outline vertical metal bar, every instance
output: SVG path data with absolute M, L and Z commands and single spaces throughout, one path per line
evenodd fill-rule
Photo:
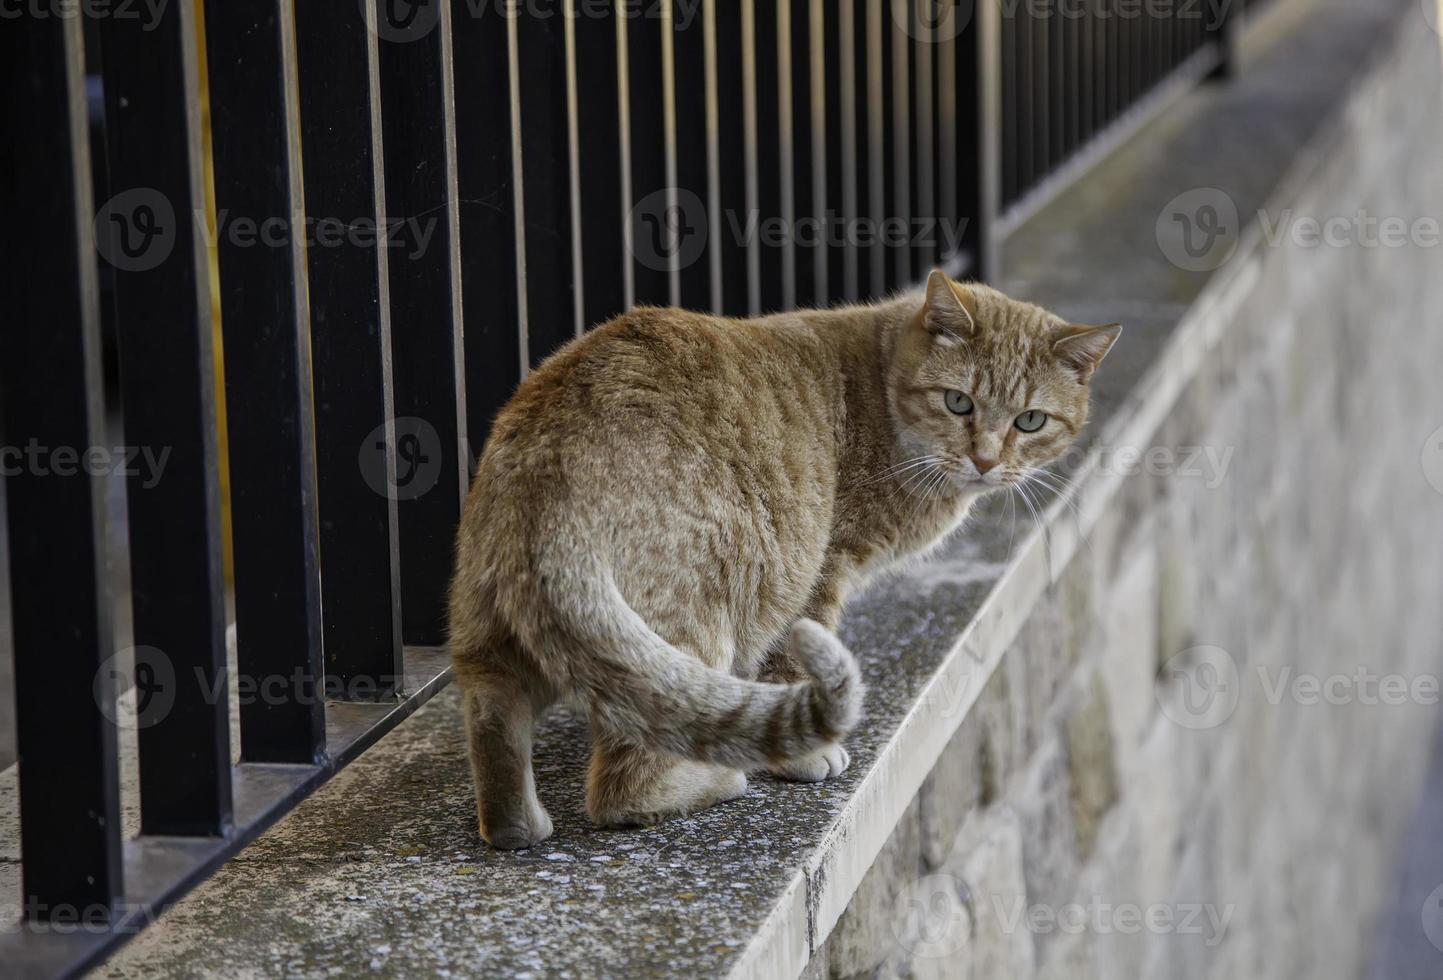
M 1035 159 L 1037 107 L 1036 90 L 1037 67 L 1035 56 L 1035 35 L 1033 20 L 1028 5 L 1024 3 L 1018 7 L 1016 16 L 1017 48 L 1016 70 L 1018 98 L 1016 108 L 1018 119 L 1018 196 L 1031 188 L 1036 174 Z
M 706 50 L 706 19 L 700 3 L 673 1 L 670 38 L 673 46 L 674 124 L 675 138 L 675 184 L 678 194 L 678 217 L 675 265 L 680 291 L 680 305 L 692 309 L 709 309 L 713 297 L 709 237 L 702 234 L 703 224 L 710 232 L 709 221 L 704 222 L 702 214 L 687 214 L 688 210 L 702 211 L 710 197 L 708 165 Z
M 630 212 L 634 201 L 632 176 L 631 115 L 631 69 L 629 47 L 628 18 L 619 15 L 612 18 L 617 62 L 616 108 L 618 121 L 618 140 L 621 190 L 620 194 L 621 230 L 623 243 L 622 262 L 623 310 L 629 310 L 635 303 L 635 283 L 633 257 L 635 253 L 635 243 Z
M 864 110 L 858 96 L 858 69 L 863 64 L 857 39 L 858 23 L 858 4 L 865 0 L 842 0 L 839 4 L 838 33 L 839 138 L 838 153 L 840 160 L 840 216 L 842 223 L 842 296 L 851 302 L 861 297 L 860 270 L 860 255 L 853 229 L 860 215 L 860 186 L 865 177 L 864 163 L 859 149 L 859 138 L 865 122 Z
M 496 412 L 507 401 L 522 376 L 527 355 L 524 340 L 518 225 L 519 169 L 513 166 L 518 143 L 514 138 L 510 28 L 512 20 L 505 7 L 488 6 L 472 12 L 470 0 L 453 0 L 452 47 L 464 55 L 453 59 L 456 99 L 456 175 L 462 320 L 467 326 L 465 351 L 466 429 L 469 444 L 468 467 L 483 446 Z M 602 270 L 602 255 L 587 264 L 590 276 Z M 610 295 L 600 288 L 587 294 L 599 302 Z M 612 279 L 620 279 L 617 269 L 625 265 L 624 254 L 617 257 Z M 619 201 L 611 228 L 622 227 Z M 608 161 L 598 158 L 595 165 L 604 173 Z M 597 207 L 605 207 L 599 193 Z
M 0 33 L 0 52 L 16 84 L 7 94 L 8 137 L 16 151 L 0 155 L 5 213 L 27 235 L 0 284 L 6 327 L 0 333 L 0 441 L 8 468 L 6 490 L 20 800 L 22 893 L 28 919 L 77 918 L 91 908 L 110 909 L 122 892 L 116 731 L 105 713 L 113 704 L 111 592 L 106 577 L 106 527 L 102 481 L 77 463 L 90 447 L 105 445 L 101 389 L 98 285 L 91 233 L 94 214 L 85 104 L 81 22 L 75 18 L 24 16 Z M 142 237 L 123 240 L 128 247 L 151 243 L 144 229 L 132 229 Z
M 741 0 L 742 117 L 744 130 L 745 190 L 745 219 L 747 229 L 754 228 L 761 219 L 759 177 L 759 138 L 756 21 L 754 0 Z M 746 248 L 748 313 L 753 316 L 760 312 L 762 304 L 760 258 L 759 250 L 754 236 L 749 236 Z
M 788 26 L 791 33 L 792 95 L 791 109 L 792 157 L 792 205 L 794 209 L 794 252 L 795 306 L 811 306 L 825 301 L 825 293 L 819 290 L 817 277 L 817 244 L 809 234 L 802 234 L 802 229 L 812 227 L 812 222 L 823 222 L 826 216 L 817 211 L 814 158 L 818 147 L 812 137 L 812 28 L 812 0 L 777 0 L 789 4 Z
M 783 67 L 780 61 L 779 29 L 783 0 L 744 0 L 744 11 L 750 11 L 752 42 L 749 48 L 752 68 L 752 97 L 754 128 L 755 204 L 759 230 L 769 227 L 775 232 L 778 218 L 783 218 L 783 185 L 790 177 L 782 159 L 780 113 L 783 97 Z M 761 234 L 754 250 L 757 273 L 757 312 L 770 312 L 785 308 L 785 276 L 789 234 L 779 236 Z
M 945 234 L 938 260 L 949 265 L 954 257 L 953 252 L 960 243 L 956 238 L 956 224 L 960 216 L 958 210 L 958 146 L 957 33 L 960 27 L 956 19 L 956 5 L 944 3 L 938 9 L 943 12 L 932 22 L 937 24 L 935 51 L 937 83 L 938 170 L 936 175 L 938 214 Z
M 389 257 L 394 388 L 403 639 L 407 644 L 436 645 L 444 642 L 446 591 L 451 571 L 452 545 L 467 482 L 466 409 L 461 377 L 465 367 L 459 284 L 458 205 L 450 6 L 439 3 L 419 9 L 373 0 L 378 25 L 386 204 L 393 244 Z M 573 320 L 567 290 L 565 312 L 549 322 L 570 332 Z
M 708 219 L 707 236 L 708 267 L 711 289 L 709 309 L 720 315 L 725 310 L 723 256 L 722 250 L 724 217 L 722 213 L 722 195 L 721 134 L 719 82 L 720 78 L 716 0 L 702 0 L 705 84 L 707 197 L 705 203 Z
M 148 834 L 223 835 L 231 821 L 231 782 L 215 384 L 207 251 L 193 220 L 204 208 L 195 8 L 179 3 L 159 8 L 153 21 L 109 16 L 99 21 L 107 118 L 106 165 L 113 196 L 103 211 L 111 233 L 144 227 L 148 209 L 163 214 L 153 249 L 131 257 L 119 247 L 125 239 L 102 237 L 98 244 L 112 267 L 113 299 L 126 444 L 166 461 L 162 472 L 135 470 L 127 481 L 128 529 L 138 696 L 163 709 L 138 720 L 142 830 Z
M 718 118 L 718 143 L 717 210 L 712 212 L 720 255 L 722 311 L 729 315 L 746 315 L 752 310 L 748 234 L 753 213 L 749 193 L 748 162 L 750 153 L 748 131 L 747 86 L 743 64 L 745 59 L 742 4 L 733 0 L 721 0 L 710 5 L 715 34 Z
M 889 46 L 890 66 L 892 165 L 892 203 L 890 211 L 898 228 L 903 229 L 898 242 L 891 248 L 893 269 L 891 284 L 897 288 L 911 283 L 911 238 L 913 213 L 911 195 L 913 176 L 910 115 L 912 110 L 911 62 L 908 29 L 910 0 L 890 0 L 891 14 L 887 42 Z
M 323 627 L 329 695 L 368 701 L 397 690 L 402 672 L 394 419 L 387 249 L 359 230 L 377 227 L 384 209 L 377 39 L 347 0 L 310 0 L 295 11 L 306 207 L 314 232 L 307 252 L 317 451 Z
M 886 251 L 878 239 L 888 217 L 887 199 L 888 155 L 885 151 L 886 124 L 885 111 L 885 55 L 890 49 L 883 31 L 883 0 L 867 0 L 865 32 L 866 43 L 867 87 L 866 93 L 868 154 L 867 171 L 869 185 L 868 204 L 871 244 L 868 249 L 869 275 L 863 294 L 867 298 L 879 297 L 887 291 Z
M 515 260 L 515 281 L 517 336 L 517 349 L 520 377 L 524 377 L 530 370 L 529 350 L 530 346 L 526 256 L 525 244 L 527 237 L 525 197 L 524 162 L 522 158 L 519 33 L 517 23 L 520 15 L 519 0 L 501 0 L 505 21 L 506 46 L 504 59 L 507 75 L 510 161 L 511 203 L 513 214 L 511 245 Z
M 677 216 L 669 210 L 664 93 L 663 20 L 653 14 L 654 4 L 636 15 L 621 18 L 626 22 L 629 106 L 627 145 L 630 161 L 631 196 L 628 226 L 631 248 L 634 303 L 665 305 L 671 301 L 667 223 Z
M 936 151 L 934 136 L 936 109 L 934 102 L 934 53 L 938 46 L 937 39 L 922 18 L 918 4 L 927 0 L 905 0 L 913 27 L 911 33 L 914 38 L 914 85 L 912 130 L 915 143 L 915 169 L 917 190 L 914 217 L 913 275 L 921 279 L 935 263 L 938 228 L 935 189 Z
M 576 0 L 563 0 L 563 26 L 564 48 L 566 153 L 568 179 L 566 184 L 570 209 L 570 267 L 573 280 L 572 296 L 574 335 L 579 338 L 586 330 L 584 285 L 585 281 L 583 257 L 580 140 L 576 23 L 577 19 Z
M 597 325 L 626 310 L 625 281 L 627 260 L 621 231 L 625 226 L 621 140 L 621 114 L 616 91 L 622 81 L 617 24 L 623 18 L 585 13 L 571 18 L 575 35 L 577 108 L 574 115 L 579 141 L 579 155 L 573 162 L 573 179 L 579 182 L 575 192 L 581 209 L 579 217 L 581 250 L 586 260 L 581 264 L 584 325 Z M 492 98 L 487 87 L 458 87 L 458 91 L 472 93 L 464 102 L 484 103 Z
M 291 0 L 206 0 L 205 19 L 217 215 L 227 222 L 217 230 L 224 351 L 243 758 L 248 761 L 314 763 L 323 756 L 324 711 L 318 688 L 323 673 L 313 404 L 307 282 L 300 236 L 302 205 L 293 5 Z M 261 241 L 251 237 L 256 227 L 282 230 Z
M 1051 169 L 1052 149 L 1050 144 L 1051 134 L 1051 120 L 1055 110 L 1051 100 L 1051 90 L 1054 52 L 1051 45 L 1050 26 L 1053 19 L 1045 6 L 1040 15 L 1032 17 L 1031 32 L 1033 43 L 1032 78 L 1031 82 L 1033 105 L 1032 129 L 1033 133 L 1033 157 L 1030 181 L 1034 185 L 1042 180 Z
M 843 182 L 852 165 L 845 157 L 844 131 L 850 132 L 853 125 L 853 107 L 843 103 L 842 75 L 851 57 L 850 41 L 843 43 L 841 28 L 843 19 L 851 22 L 851 1 L 826 3 L 818 0 L 820 9 L 817 15 L 821 49 L 822 150 L 824 171 L 823 200 L 821 207 L 825 285 L 821 300 L 833 304 L 847 297 L 847 244 Z
M 1022 68 L 1021 40 L 1017 14 L 1004 12 L 1001 17 L 1001 87 L 1004 110 L 1001 114 L 1001 141 L 1004 164 L 1002 170 L 1002 202 L 1008 206 L 1020 197 L 1023 183 L 1022 172 L 1023 167 L 1021 143 L 1022 121 L 1019 117 L 1021 104 L 1020 79 Z M 967 70 L 970 66 L 975 70 L 974 61 L 966 50 L 959 55 L 959 78 L 972 81 L 972 74 Z M 975 106 L 965 112 L 966 118 L 975 121 Z M 964 133 L 972 133 L 970 129 L 959 120 L 959 130 Z
M 666 202 L 665 217 L 671 237 L 666 257 L 668 304 L 678 307 L 681 303 L 680 257 L 684 237 L 693 234 L 693 226 L 683 207 L 678 185 L 677 115 L 675 73 L 674 0 L 662 0 L 653 10 L 659 9 L 661 16 L 661 68 L 662 122 Z
M 827 203 L 829 199 L 828 138 L 829 103 L 825 62 L 826 54 L 826 26 L 823 0 L 810 0 L 808 7 L 807 56 L 809 79 L 809 104 L 811 116 L 811 217 L 817 222 L 816 231 L 818 239 L 811 251 L 813 268 L 811 302 L 818 306 L 825 306 L 828 301 L 829 260 L 826 247 Z
M 1121 45 L 1123 37 L 1120 18 L 1110 10 L 1110 0 L 1097 0 L 1100 10 L 1111 15 L 1106 18 L 1106 54 L 1107 90 L 1105 122 L 1109 123 L 1116 119 L 1123 103 L 1121 93 L 1125 78 Z
M 807 117 L 805 113 L 797 115 L 793 101 L 796 89 L 792 73 L 792 13 L 791 0 L 777 0 L 775 28 L 776 95 L 777 99 L 778 216 L 784 233 L 779 254 L 781 279 L 779 309 L 792 309 L 797 305 L 796 200 L 796 176 L 797 144 L 806 141 L 807 133 L 796 129 L 798 118 L 805 128 Z M 804 32 L 805 19 L 800 17 L 797 30 Z
M 961 35 L 958 53 L 958 78 L 973 80 L 973 95 L 959 107 L 959 131 L 972 134 L 974 150 L 966 159 L 967 165 L 959 182 L 963 195 L 961 213 L 968 226 L 963 241 L 970 258 L 968 275 L 981 281 L 996 281 L 1001 275 L 1000 252 L 996 238 L 995 223 L 999 212 L 1002 186 L 1002 153 L 1000 140 L 1002 108 L 999 59 L 1002 13 L 1000 4 L 978 3 L 973 17 Z
M 521 155 L 525 174 L 523 190 L 527 234 L 524 245 L 526 255 L 529 362 L 533 367 L 577 334 L 579 318 L 576 302 L 579 270 L 574 266 L 570 114 L 568 110 L 569 74 L 566 39 L 566 16 L 536 17 L 518 10 L 516 21 L 519 54 Z M 471 93 L 472 97 L 484 97 L 485 93 Z
M 1072 44 L 1072 20 L 1062 14 L 1060 10 L 1052 10 L 1052 138 L 1048 145 L 1052 147 L 1051 169 L 1055 170 L 1070 158 L 1076 142 L 1072 133 L 1076 119 L 1076 50 Z
M 1236 76 L 1237 68 L 1237 4 L 1235 0 L 1221 4 L 1216 10 L 1208 8 L 1212 21 L 1207 26 L 1207 40 L 1217 47 L 1218 54 L 1218 63 L 1210 75 L 1212 79 L 1225 80 Z

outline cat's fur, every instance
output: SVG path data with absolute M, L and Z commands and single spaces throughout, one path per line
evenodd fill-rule
M 958 285 L 934 271 L 926 291 L 873 305 L 737 320 L 670 309 L 635 309 L 569 344 L 528 377 L 495 422 L 461 522 L 450 610 L 450 645 L 465 707 L 482 836 L 500 848 L 526 847 L 548 836 L 552 823 L 536 797 L 531 764 L 531 735 L 538 714 L 558 697 L 572 697 L 590 718 L 594 742 L 586 804 L 592 819 L 603 825 L 643 824 L 736 797 L 746 790 L 745 770 L 764 766 L 796 780 L 817 780 L 839 773 L 849 761 L 839 741 L 857 720 L 862 689 L 855 661 L 833 634 L 846 596 L 871 574 L 937 543 L 961 522 L 973 499 L 1061 455 L 1086 420 L 1089 376 L 1117 337 L 1119 327 L 1072 327 L 1045 311 L 978 285 Z M 1051 416 L 1042 430 L 1027 436 L 1012 423 L 1029 408 Z M 946 406 L 946 389 L 970 394 L 973 414 L 960 417 Z

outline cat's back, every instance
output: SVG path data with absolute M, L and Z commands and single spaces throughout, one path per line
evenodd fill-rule
M 784 500 L 818 507 L 834 468 L 837 395 L 824 345 L 800 318 L 739 320 L 669 309 L 638 308 L 572 341 L 531 373 L 499 414 L 478 467 L 470 506 L 482 522 L 491 523 L 498 510 L 515 511 L 527 523 L 546 522 L 548 513 L 573 526 L 604 520 L 609 526 L 654 520 L 658 511 L 688 510 L 696 520 L 715 525 L 719 514 L 780 508 Z

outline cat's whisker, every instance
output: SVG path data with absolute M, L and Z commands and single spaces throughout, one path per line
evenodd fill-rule
M 1010 561 L 1012 553 L 1016 529 L 1016 485 L 1008 485 L 1008 491 L 1007 498 L 1009 510 L 1010 526 L 1007 552 L 1004 564 Z
M 877 474 L 863 481 L 859 486 L 868 486 L 884 481 L 889 478 L 898 478 L 909 470 L 940 462 L 940 457 L 935 455 L 926 455 L 899 462 L 885 468 Z
M 910 524 L 926 507 L 933 491 L 938 488 L 947 480 L 949 475 L 946 470 L 939 467 L 931 478 L 923 483 L 920 491 L 917 495 L 917 499 L 909 513 L 906 523 Z
M 1045 558 L 1049 568 L 1052 564 L 1050 534 L 1049 530 L 1042 516 L 1040 501 L 1035 503 L 1033 498 L 1027 489 L 1027 482 L 1016 484 L 1033 516 L 1035 524 L 1042 533 Z
M 934 471 L 931 467 L 936 465 L 932 464 L 912 473 L 904 480 L 900 481 L 898 486 L 889 494 L 887 500 L 891 500 L 899 494 L 912 495 L 917 488 L 928 480 Z
M 1054 490 L 1072 512 L 1079 542 L 1087 551 L 1090 556 L 1094 555 L 1090 540 L 1083 534 L 1083 529 L 1079 506 L 1075 499 L 1077 490 L 1076 485 L 1050 472 L 1041 470 L 1035 470 L 1023 478 L 1029 480 L 1035 480 L 1039 485 Z M 1045 482 L 1041 479 L 1043 475 L 1064 481 L 1069 492 L 1064 492 L 1057 487 Z

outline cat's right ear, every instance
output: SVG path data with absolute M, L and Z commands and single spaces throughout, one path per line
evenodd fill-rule
M 924 328 L 938 339 L 959 343 L 975 333 L 976 324 L 962 297 L 948 276 L 941 269 L 934 269 L 928 277 L 925 303 L 921 319 Z

